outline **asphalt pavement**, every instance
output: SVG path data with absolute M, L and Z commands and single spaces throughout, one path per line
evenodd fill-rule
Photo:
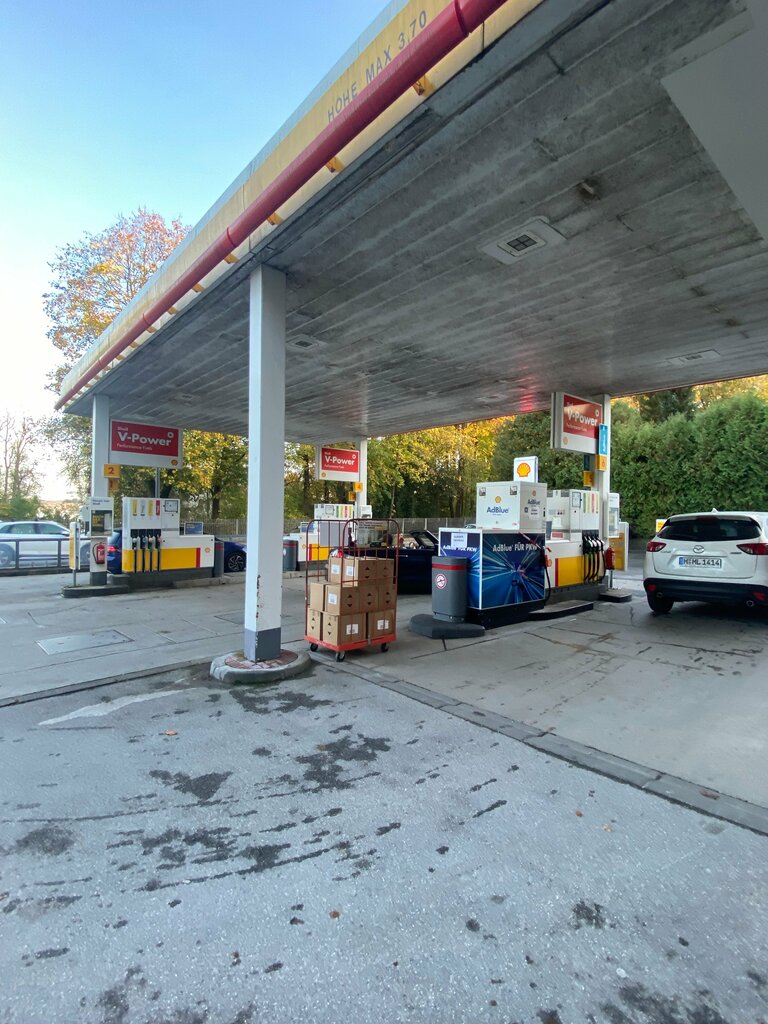
M 359 677 L 351 667 L 316 664 L 311 674 L 266 689 L 233 688 L 175 673 L 6 707 L 0 715 L 2 774 L 0 860 L 0 1020 L 5 1024 L 245 1024 L 249 1022 L 498 1022 L 524 1024 L 757 1024 L 768 1019 L 768 873 L 765 838 L 576 767 Z
M 549 751 L 595 767 L 595 751 L 610 774 L 625 778 L 639 766 L 648 785 L 669 797 L 768 832 L 768 619 L 755 611 L 690 604 L 676 607 L 670 616 L 653 617 L 643 597 L 639 562 L 637 558 L 619 580 L 636 595 L 628 605 L 597 604 L 593 611 L 548 622 L 529 621 L 490 631 L 481 640 L 437 642 L 408 632 L 410 617 L 430 609 L 430 596 L 399 597 L 397 619 L 398 640 L 384 656 L 375 648 L 347 654 L 346 665 L 383 684 L 400 683 L 420 700 L 464 706 L 467 714 L 502 729 L 523 728 L 546 738 Z M 242 646 L 244 575 L 224 577 L 226 584 L 127 594 L 101 599 L 65 600 L 60 593 L 62 577 L 21 577 L 0 579 L 0 706 L 91 688 L 95 694 L 126 678 L 141 678 L 152 672 L 201 666 Z M 282 637 L 285 648 L 304 651 L 304 577 L 284 579 Z

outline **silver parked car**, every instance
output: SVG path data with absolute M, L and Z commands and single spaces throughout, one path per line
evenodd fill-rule
M 0 568 L 27 567 L 34 565 L 48 565 L 67 564 L 68 560 L 69 529 L 61 524 L 50 521 L 16 521 L 0 523 Z

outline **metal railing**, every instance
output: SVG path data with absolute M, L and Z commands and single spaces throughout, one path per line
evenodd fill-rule
M 0 574 L 5 573 L 35 570 L 63 571 L 69 569 L 69 539 L 65 537 L 47 537 L 42 535 L 35 538 L 23 537 L 15 538 L 11 535 L 3 535 L 0 541 Z M 81 544 L 81 552 L 90 550 L 88 544 Z
M 409 517 L 397 520 L 403 533 L 407 533 L 413 530 L 427 530 L 436 535 L 441 527 L 450 528 L 461 528 L 471 521 L 468 517 L 453 518 L 447 517 Z
M 427 530 L 436 534 L 440 527 L 462 527 L 470 521 L 467 517 L 458 518 L 442 517 L 413 517 L 395 518 L 403 533 L 414 529 Z M 237 539 L 244 540 L 247 533 L 247 518 L 209 520 L 204 522 L 203 532 L 207 534 L 213 534 L 220 537 L 233 540 Z M 304 519 L 285 519 L 284 524 L 284 534 L 298 533 L 300 523 L 308 521 L 311 517 Z

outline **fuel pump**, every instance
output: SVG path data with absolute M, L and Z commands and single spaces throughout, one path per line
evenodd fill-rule
M 110 497 L 90 497 L 79 513 L 83 532 L 89 536 L 89 558 L 90 582 L 94 585 L 105 585 L 107 580 L 106 561 L 106 548 L 109 536 L 113 530 L 114 512 L 114 499 Z
M 209 535 L 182 535 L 180 531 L 180 500 L 171 498 L 142 498 L 126 497 L 123 501 L 123 520 L 122 569 L 124 573 L 140 575 L 175 572 L 180 573 L 204 574 L 213 570 L 214 538 Z
M 124 497 L 123 502 L 123 572 L 144 573 L 156 571 L 157 557 L 161 540 L 162 520 L 161 512 L 162 500 L 154 498 L 142 498 Z
M 604 574 L 604 568 L 603 543 L 596 531 L 584 531 L 582 535 L 582 544 L 585 567 L 584 572 L 584 581 L 590 583 L 600 582 Z

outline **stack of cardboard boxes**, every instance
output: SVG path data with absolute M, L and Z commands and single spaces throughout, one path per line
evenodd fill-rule
M 380 640 L 385 637 L 393 637 L 395 633 L 396 599 L 396 585 L 394 581 L 394 559 L 380 557 L 331 556 L 328 562 L 327 579 L 309 583 L 307 599 L 306 628 L 307 637 L 320 643 L 337 646 Z

